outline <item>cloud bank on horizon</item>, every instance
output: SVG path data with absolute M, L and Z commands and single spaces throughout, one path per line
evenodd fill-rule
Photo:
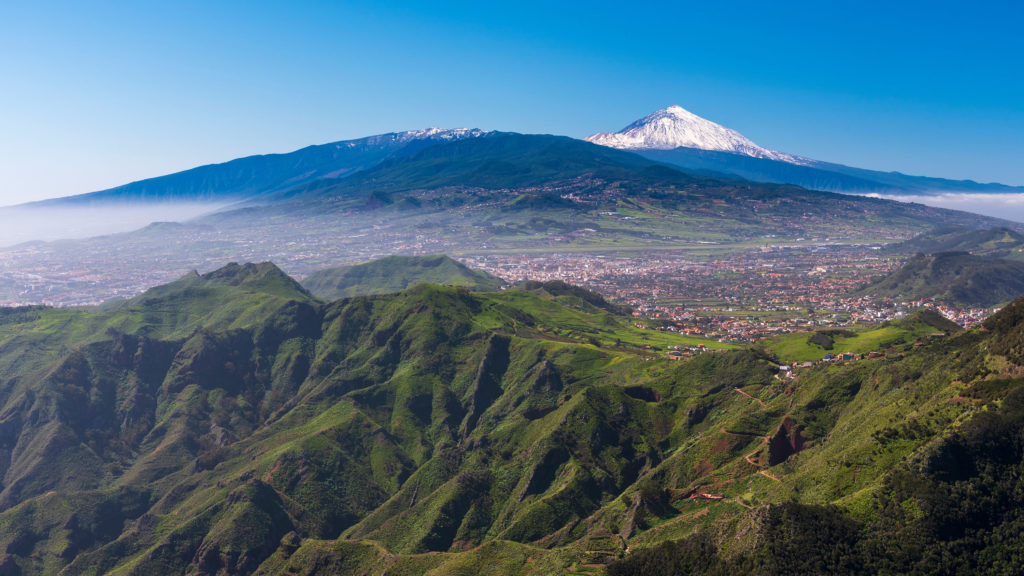
M 1024 223 L 1024 194 L 952 193 L 943 193 L 934 195 L 895 195 L 867 194 L 867 196 L 899 201 L 904 202 L 912 202 L 934 207 L 958 210 Z

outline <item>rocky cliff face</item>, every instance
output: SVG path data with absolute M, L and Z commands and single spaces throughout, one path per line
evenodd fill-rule
M 768 445 L 768 462 L 769 466 L 774 466 L 783 462 L 793 455 L 801 451 L 804 447 L 804 440 L 801 434 L 802 427 L 792 418 L 787 415 L 783 420 L 776 432 L 770 439 Z

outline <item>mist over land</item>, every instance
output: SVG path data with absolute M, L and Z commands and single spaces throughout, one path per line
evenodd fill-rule
M 0 247 L 8 247 L 27 242 L 69 240 L 77 240 L 135 231 L 155 222 L 184 222 L 223 210 L 231 204 L 224 202 L 165 202 L 122 205 L 80 206 L 37 206 L 25 205 L 0 208 Z M 966 212 L 1018 222 L 1024 222 L 1024 194 L 947 193 L 931 195 L 867 195 L 878 198 Z
M 83 239 L 137 230 L 155 222 L 180 222 L 213 212 L 225 206 L 224 203 L 173 202 L 120 205 L 80 206 L 19 206 L 0 208 L 0 247 L 8 247 L 27 242 Z

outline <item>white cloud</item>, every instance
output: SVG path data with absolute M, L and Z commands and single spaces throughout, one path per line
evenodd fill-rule
M 930 206 L 964 211 L 1019 222 L 1024 222 L 1024 194 L 966 193 L 941 193 L 943 194 L 910 196 L 902 195 L 885 195 L 871 194 L 867 196 L 884 198 L 904 202 L 914 202 Z

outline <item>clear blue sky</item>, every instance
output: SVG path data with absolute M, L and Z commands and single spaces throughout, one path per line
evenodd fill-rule
M 0 11 L 0 204 L 84 192 L 250 154 L 287 151 L 311 144 L 426 126 L 465 127 L 585 136 L 598 131 L 613 131 L 656 109 L 675 103 L 741 132 L 764 147 L 860 167 L 1024 185 L 1024 9 L 1016 2 L 594 2 L 262 2 L 258 1 L 68 2 L 5 0 Z

